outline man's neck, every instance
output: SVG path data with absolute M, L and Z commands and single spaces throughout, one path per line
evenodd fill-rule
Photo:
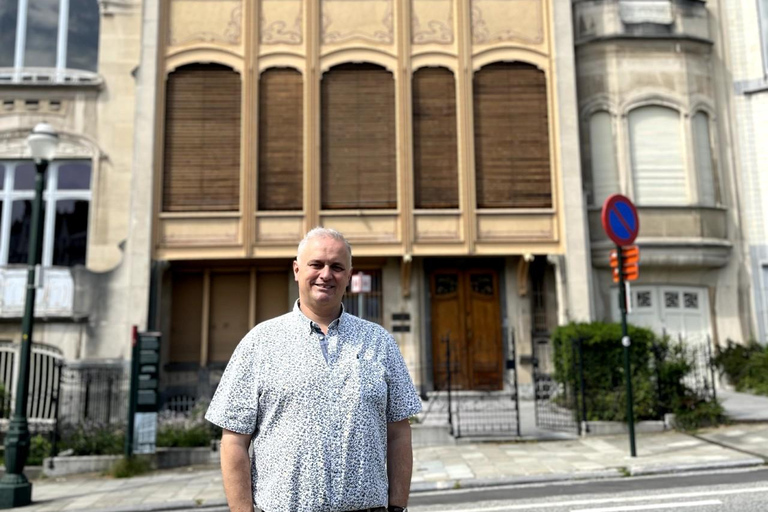
M 312 310 L 299 301 L 299 307 L 303 314 L 311 320 L 319 325 L 323 333 L 327 333 L 328 327 L 332 322 L 341 316 L 342 309 L 340 304 L 337 308 L 330 309 L 329 312 L 324 311 L 318 312 Z

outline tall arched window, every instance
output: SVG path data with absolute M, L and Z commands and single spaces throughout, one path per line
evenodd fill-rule
M 454 73 L 445 68 L 421 68 L 413 74 L 413 141 L 414 199 L 416 208 L 459 208 L 458 182 L 456 92 Z
M 693 116 L 692 121 L 692 126 L 696 173 L 698 183 L 699 199 L 700 204 L 706 206 L 713 206 L 718 202 L 717 181 L 713 164 L 710 133 L 709 126 L 709 116 L 705 113 L 700 111 Z
M 259 94 L 258 210 L 302 210 L 303 156 L 303 82 L 301 73 L 293 69 L 281 68 L 272 68 L 263 72 L 260 79 Z
M 343 64 L 332 68 L 323 76 L 321 87 L 321 204 L 323 209 L 393 209 L 397 206 L 396 142 L 394 77 L 385 68 L 371 64 Z
M 494 63 L 484 67 L 475 74 L 473 84 L 475 159 L 477 196 L 477 207 L 482 208 L 548 208 L 552 207 L 548 109 L 546 78 L 544 72 L 529 64 L 519 63 Z
M 632 170 L 636 203 L 642 205 L 674 205 L 689 204 L 689 199 L 684 154 L 684 140 L 679 111 L 659 106 L 647 106 L 632 110 L 629 115 L 629 132 Z
M 167 83 L 163 188 L 163 210 L 168 212 L 179 211 L 237 211 L 239 207 L 240 178 L 241 88 L 240 76 L 230 68 L 214 64 L 194 64 L 179 68 L 169 75 Z
M 605 111 L 599 111 L 591 115 L 589 123 L 589 133 L 592 179 L 593 205 L 602 205 L 607 197 L 620 191 L 620 187 L 615 152 L 615 146 L 611 115 Z

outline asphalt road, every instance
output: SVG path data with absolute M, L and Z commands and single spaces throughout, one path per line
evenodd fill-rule
M 503 512 L 524 511 L 547 512 L 619 512 L 642 511 L 669 512 L 677 511 L 708 512 L 768 512 L 768 468 L 754 470 L 728 471 L 654 477 L 639 477 L 558 484 L 544 484 L 420 493 L 411 495 L 409 510 L 413 512 Z

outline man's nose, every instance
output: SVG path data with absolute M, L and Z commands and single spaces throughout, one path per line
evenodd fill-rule
M 329 279 L 332 275 L 331 271 L 330 266 L 326 265 L 321 269 L 320 276 L 320 277 L 324 279 L 325 280 Z

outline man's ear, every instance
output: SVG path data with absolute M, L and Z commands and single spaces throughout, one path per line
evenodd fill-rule
M 298 277 L 299 265 L 297 260 L 294 260 L 292 264 L 293 268 L 294 278 L 295 281 L 298 281 Z

